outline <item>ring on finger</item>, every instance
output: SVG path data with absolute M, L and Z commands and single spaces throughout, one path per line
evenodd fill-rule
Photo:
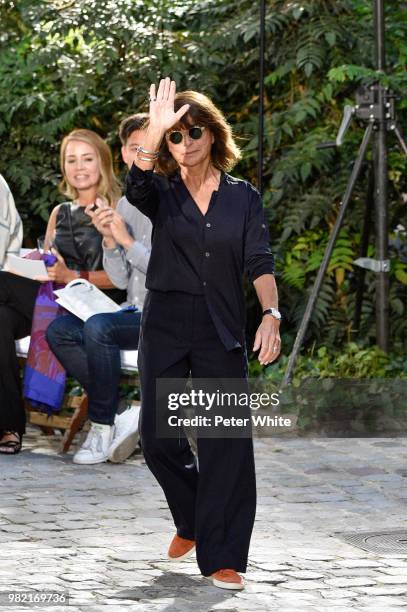
M 150 95 L 149 101 L 152 102 L 154 102 L 158 99 L 155 97 L 151 97 Z

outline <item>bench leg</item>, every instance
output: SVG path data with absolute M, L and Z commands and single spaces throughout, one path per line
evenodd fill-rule
M 76 408 L 70 424 L 70 427 L 66 430 L 62 440 L 61 447 L 61 452 L 66 453 L 69 449 L 75 435 L 82 427 L 86 420 L 87 416 L 88 400 L 87 395 L 85 395 L 82 400 L 78 408 Z

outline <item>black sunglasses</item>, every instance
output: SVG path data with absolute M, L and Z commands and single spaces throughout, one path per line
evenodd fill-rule
M 188 133 L 191 139 L 195 140 L 199 140 L 202 136 L 205 129 L 205 127 L 194 126 L 188 129 Z M 168 136 L 169 140 L 174 144 L 178 144 L 182 142 L 183 138 L 183 135 L 181 131 L 171 131 Z

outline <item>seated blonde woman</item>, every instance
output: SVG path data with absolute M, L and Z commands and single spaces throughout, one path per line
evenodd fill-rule
M 120 312 L 96 314 L 84 322 L 73 314 L 57 318 L 49 325 L 46 336 L 49 346 L 68 373 L 79 381 L 88 393 L 88 418 L 91 425 L 86 439 L 74 455 L 73 462 L 80 464 L 93 464 L 109 461 L 118 463 L 126 460 L 138 446 L 139 407 L 129 406 L 126 398 L 120 398 L 119 387 L 121 372 L 121 350 L 138 350 L 141 315 L 146 293 L 145 282 L 151 247 L 151 221 L 134 207 L 123 196 L 114 211 L 110 208 L 99 208 L 95 211 L 87 210 L 95 226 L 103 236 L 104 266 L 111 279 L 117 286 L 127 290 L 127 299 Z M 122 158 L 130 169 L 143 141 L 147 115 L 136 114 L 123 120 L 118 131 L 122 143 Z
M 83 277 L 108 293 L 118 304 L 125 299 L 125 292 L 115 289 L 103 267 L 102 237 L 84 210 L 99 198 L 114 208 L 120 196 L 120 187 L 114 174 L 110 149 L 100 136 L 90 130 L 76 129 L 62 140 L 60 161 L 63 178 L 59 189 L 70 199 L 52 209 L 46 232 L 46 248 L 51 245 L 58 261 L 48 269 L 49 278 L 58 284 L 65 284 L 76 278 Z M 21 395 L 19 367 L 15 351 L 15 340 L 30 335 L 35 302 L 41 282 L 2 271 L 0 275 L 0 376 L 0 454 L 17 454 L 20 450 L 25 427 L 25 413 Z

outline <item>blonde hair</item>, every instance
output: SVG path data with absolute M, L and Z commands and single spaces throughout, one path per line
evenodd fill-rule
M 108 202 L 109 206 L 114 206 L 123 193 L 119 182 L 114 174 L 112 156 L 109 145 L 96 133 L 87 129 L 76 129 L 72 131 L 62 140 L 60 152 L 60 164 L 63 178 L 59 186 L 59 191 L 74 201 L 78 196 L 78 191 L 68 183 L 65 171 L 65 161 L 66 149 L 69 142 L 74 141 L 80 141 L 89 144 L 94 150 L 98 158 L 100 173 L 100 178 L 97 187 L 97 195 Z
M 190 105 L 188 112 L 182 117 L 178 125 L 171 129 L 182 127 L 187 129 L 194 125 L 208 128 L 214 136 L 214 142 L 211 149 L 211 161 L 216 168 L 225 172 L 229 172 L 241 158 L 242 154 L 233 137 L 232 129 L 223 114 L 207 96 L 195 91 L 184 91 L 176 94 L 173 110 L 178 111 L 185 103 Z M 161 144 L 159 158 L 155 168 L 160 174 L 171 175 L 179 166 L 170 153 L 165 137 Z

